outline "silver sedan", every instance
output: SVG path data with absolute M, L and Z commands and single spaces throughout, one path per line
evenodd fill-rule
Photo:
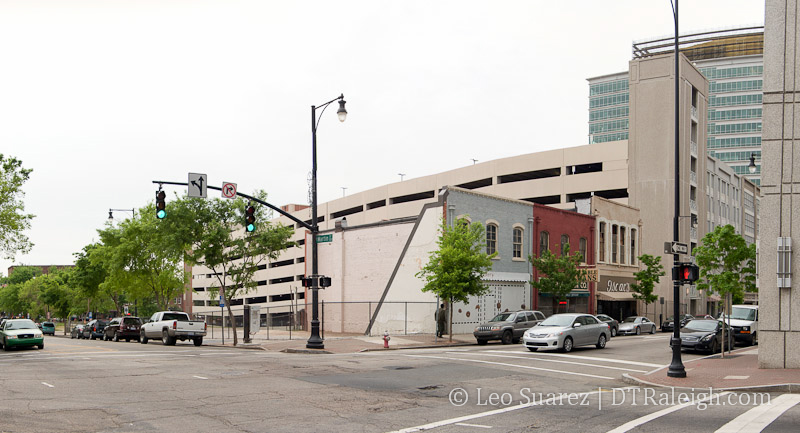
M 525 332 L 523 339 L 525 345 L 531 352 L 540 349 L 559 349 L 565 352 L 570 352 L 574 347 L 586 345 L 594 345 L 599 349 L 604 348 L 610 336 L 610 329 L 608 324 L 600 321 L 594 316 L 588 314 L 574 313 L 556 314 L 546 319 L 534 327 Z

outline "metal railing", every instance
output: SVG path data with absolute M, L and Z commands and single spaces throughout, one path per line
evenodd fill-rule
M 384 301 L 377 319 L 369 334 L 371 336 L 374 332 L 379 334 L 383 331 L 388 331 L 395 334 L 401 333 L 405 335 L 423 332 L 419 325 L 427 320 L 433 325 L 437 303 L 430 301 Z M 355 301 L 331 302 L 321 301 L 321 328 L 323 339 L 325 330 L 340 332 L 364 333 L 367 329 L 374 311 L 379 305 L 379 301 Z

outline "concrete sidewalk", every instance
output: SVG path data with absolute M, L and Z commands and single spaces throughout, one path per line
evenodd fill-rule
M 647 373 L 639 373 L 623 374 L 623 380 L 627 383 L 637 385 L 680 388 L 685 389 L 744 390 L 766 392 L 785 392 L 800 393 L 800 369 L 758 369 L 758 347 L 749 347 L 735 350 L 730 353 L 726 353 L 724 360 L 719 354 L 687 361 L 684 365 L 687 374 L 687 378 L 675 378 L 667 376 L 667 366 Z
M 237 347 L 289 353 L 352 353 L 368 351 L 407 349 L 416 348 L 460 346 L 477 344 L 473 334 L 454 334 L 451 342 L 449 336 L 437 338 L 432 334 L 415 334 L 390 336 L 389 349 L 384 349 L 383 335 L 367 336 L 360 334 L 341 334 L 325 332 L 323 341 L 324 349 L 306 349 L 306 343 L 311 334 L 307 331 L 293 331 L 290 336 L 288 331 L 281 331 L 271 330 L 268 339 L 266 332 L 262 330 L 252 337 L 251 343 L 243 343 L 242 335 L 238 335 L 238 343 Z M 204 345 L 215 346 L 223 346 L 220 338 L 211 339 L 207 337 L 204 340 Z M 226 335 L 224 347 L 232 347 L 232 339 Z

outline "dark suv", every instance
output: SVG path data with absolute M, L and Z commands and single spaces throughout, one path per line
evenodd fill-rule
M 501 340 L 502 344 L 518 344 L 525 331 L 535 326 L 545 318 L 544 314 L 538 311 L 526 311 L 506 312 L 500 313 L 488 322 L 480 325 L 476 327 L 473 334 L 479 345 L 484 345 L 489 340 Z
M 140 330 L 142 323 L 141 318 L 129 316 L 115 318 L 106 326 L 103 339 L 117 341 L 123 339 L 129 342 L 132 340 L 140 341 Z
M 88 338 L 92 340 L 99 338 L 103 338 L 104 329 L 109 322 L 106 320 L 100 319 L 96 319 L 91 321 L 86 324 L 83 330 L 83 338 Z

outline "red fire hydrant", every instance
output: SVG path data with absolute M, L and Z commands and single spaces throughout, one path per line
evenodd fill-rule
M 384 344 L 384 348 L 389 348 L 389 342 L 390 338 L 388 332 L 389 331 L 385 331 L 383 337 Z

